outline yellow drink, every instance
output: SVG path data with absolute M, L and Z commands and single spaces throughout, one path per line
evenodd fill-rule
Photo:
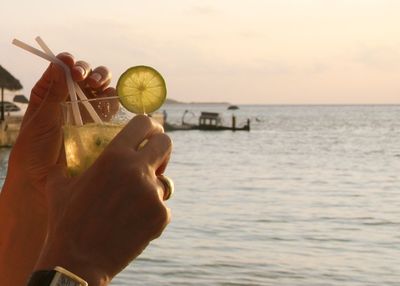
M 82 126 L 68 125 L 64 125 L 64 141 L 67 163 L 69 175 L 74 176 L 80 174 L 88 168 L 98 157 L 109 143 L 123 127 L 123 124 L 104 123 L 102 124 L 90 123 Z

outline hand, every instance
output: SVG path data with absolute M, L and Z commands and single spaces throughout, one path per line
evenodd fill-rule
M 25 181 L 35 189 L 43 192 L 44 183 L 49 169 L 57 163 L 62 155 L 62 138 L 61 121 L 62 117 L 60 103 L 66 100 L 68 95 L 64 70 L 59 66 L 55 64 L 51 64 L 42 77 L 36 84 L 32 90 L 28 108 L 21 126 L 20 134 L 11 154 L 9 164 L 9 176 Z M 115 94 L 115 89 L 107 87 L 111 80 L 111 74 L 106 67 L 99 67 L 91 71 L 90 65 L 83 61 L 75 62 L 73 56 L 67 53 L 63 53 L 57 56 L 70 68 L 74 80 L 78 82 L 83 88 L 88 97 L 101 96 L 109 96 Z
M 68 94 L 64 71 L 61 67 L 55 64 L 51 64 L 32 90 L 28 107 L 22 123 L 19 136 L 10 155 L 8 173 L 0 197 L 0 285 L 24 285 L 36 261 L 45 238 L 47 223 L 47 207 L 44 189 L 46 177 L 50 167 L 63 160 L 60 102 L 66 100 Z M 63 53 L 57 56 L 71 69 L 73 79 L 83 87 L 88 96 L 105 96 L 115 94 L 115 89 L 108 87 L 112 76 L 106 67 L 98 67 L 92 71 L 88 63 L 74 60 L 73 56 L 67 53 Z
M 61 266 L 73 272 L 88 281 L 90 285 L 105 285 L 131 261 L 141 253 L 151 240 L 159 236 L 169 221 L 170 213 L 163 201 L 163 184 L 156 178 L 165 170 L 171 151 L 171 140 L 164 134 L 161 126 L 150 118 L 144 115 L 133 118 L 103 152 L 95 163 L 78 178 L 68 178 L 64 167 L 55 169 L 49 176 L 46 192 L 49 199 L 49 234 L 36 269 L 51 269 L 57 266 Z M 144 139 L 149 140 L 144 147 L 138 150 L 137 148 Z

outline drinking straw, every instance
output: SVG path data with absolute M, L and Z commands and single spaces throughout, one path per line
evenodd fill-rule
M 101 124 L 103 123 L 91 104 L 88 101 L 86 96 L 81 89 L 79 85 L 70 78 L 70 83 L 71 81 L 74 85 L 75 91 L 76 93 L 82 101 L 81 101 L 89 113 L 95 123 Z M 35 38 L 35 39 L 39 45 L 44 51 L 48 55 L 59 62 L 61 62 L 50 49 L 46 43 L 39 36 Z M 69 69 L 67 70 L 69 71 L 67 74 L 71 75 Z M 74 104 L 73 102 L 73 98 L 71 98 L 72 104 Z M 62 64 L 65 66 L 64 62 Z M 68 83 L 68 79 L 67 77 L 67 81 Z
M 66 65 L 60 60 L 56 58 L 54 58 L 39 50 L 17 39 L 13 39 L 12 43 L 17 46 L 25 50 L 56 64 L 60 65 L 64 70 L 67 78 L 67 87 L 70 95 L 73 102 L 72 107 L 72 111 L 75 121 L 75 122 L 78 126 L 82 126 L 83 124 L 82 120 L 77 103 L 77 101 L 75 89 L 73 83 L 72 77 L 70 71 Z

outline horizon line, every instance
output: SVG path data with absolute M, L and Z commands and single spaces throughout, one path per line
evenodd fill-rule
M 240 106 L 259 105 L 282 106 L 310 106 L 314 105 L 315 106 L 325 106 L 323 105 L 330 106 L 371 106 L 375 105 L 386 106 L 395 106 L 400 105 L 400 102 L 396 103 L 241 103 L 219 102 L 182 102 L 178 101 L 180 102 L 169 102 L 165 104 L 177 105 L 182 104 L 182 105 L 189 104 L 195 104 L 218 105 L 236 105 Z

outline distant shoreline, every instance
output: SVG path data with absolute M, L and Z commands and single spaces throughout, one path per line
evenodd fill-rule
M 398 103 L 296 103 L 246 103 L 234 104 L 227 102 L 184 102 L 172 99 L 167 99 L 165 104 L 178 104 L 187 105 L 191 104 L 200 105 L 226 105 L 249 106 L 399 106 L 400 102 Z
M 183 102 L 176 100 L 167 98 L 165 103 L 168 104 L 207 104 L 212 105 L 216 104 L 223 105 L 232 105 L 228 102 Z

